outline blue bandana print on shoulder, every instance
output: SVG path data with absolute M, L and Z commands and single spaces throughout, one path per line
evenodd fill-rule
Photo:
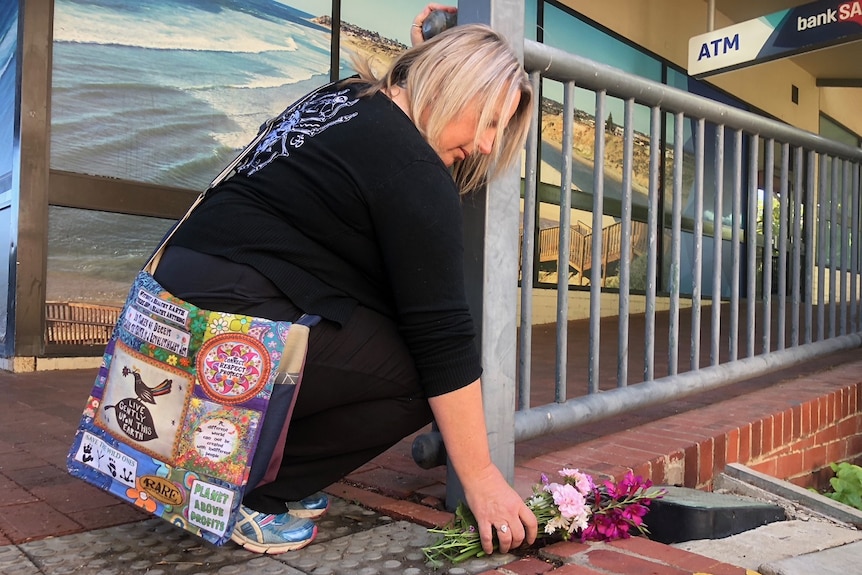
M 258 145 L 251 156 L 237 168 L 236 172 L 252 175 L 280 157 L 288 157 L 291 148 L 295 149 L 301 147 L 307 138 L 311 138 L 333 126 L 347 122 L 356 116 L 357 112 L 349 112 L 349 108 L 356 104 L 358 98 L 350 99 L 348 89 L 335 92 L 325 92 L 290 107 L 275 119 L 271 131 Z

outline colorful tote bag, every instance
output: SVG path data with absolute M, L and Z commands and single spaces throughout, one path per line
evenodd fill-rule
M 229 540 L 245 488 L 260 484 L 269 470 L 277 469 L 304 362 L 309 330 L 317 316 L 306 316 L 292 323 L 201 309 L 169 294 L 144 270 L 137 277 L 108 346 L 67 460 L 69 473 L 143 509 L 219 545 Z
M 152 276 L 173 233 L 216 185 L 225 179 L 271 130 L 270 120 L 254 139 L 194 202 L 185 215 L 165 238 L 134 281 L 111 338 L 67 458 L 69 473 L 219 546 L 230 539 L 244 492 L 274 479 L 280 465 L 289 422 L 298 392 L 307 349 L 309 330 L 321 318 L 307 315 L 292 323 L 201 309 L 170 294 Z

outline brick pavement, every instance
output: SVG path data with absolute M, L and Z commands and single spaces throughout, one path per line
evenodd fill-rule
M 793 406 L 808 402 L 808 426 L 813 414 L 824 417 L 845 414 L 843 432 L 861 435 L 858 393 L 862 372 L 857 350 L 848 350 L 776 373 L 587 426 L 519 444 L 516 451 L 516 488 L 525 496 L 541 472 L 553 473 L 563 465 L 577 467 L 597 475 L 618 476 L 630 468 L 658 480 L 679 477 L 678 483 L 705 483 L 698 481 L 733 459 L 746 463 L 741 455 L 764 451 L 764 421 L 770 421 L 770 437 L 802 433 L 802 423 L 794 433 Z M 138 521 L 145 517 L 133 508 L 65 473 L 65 457 L 95 373 L 93 369 L 17 374 L 0 374 L 0 545 L 14 544 Z M 492 573 L 536 574 L 551 571 L 557 575 L 710 573 L 714 575 L 736 573 L 745 574 L 745 570 L 640 538 L 618 543 L 597 545 L 559 544 L 541 549 L 536 557 L 526 557 Z M 411 461 L 410 446 L 412 438 L 408 438 L 329 489 L 331 493 L 400 519 L 408 519 L 422 525 L 440 525 L 451 517 L 440 504 L 445 494 L 445 469 L 422 470 Z M 857 443 L 843 441 L 844 449 L 857 449 Z

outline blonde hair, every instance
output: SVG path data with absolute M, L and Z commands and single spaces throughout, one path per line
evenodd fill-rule
M 488 26 L 475 24 L 454 27 L 402 53 L 381 78 L 375 78 L 368 61 L 353 61 L 361 81 L 370 84 L 360 92 L 363 97 L 396 87 L 406 91 L 409 108 L 408 113 L 424 137 L 434 149 L 444 127 L 453 121 L 469 107 L 478 105 L 480 113 L 474 144 L 478 144 L 479 136 L 497 120 L 496 135 L 491 153 L 487 155 L 476 153 L 453 165 L 453 177 L 462 193 L 473 191 L 519 160 L 529 126 L 532 97 L 532 87 L 520 62 L 504 38 Z M 509 110 L 519 95 L 521 99 L 511 119 L 494 117 L 498 110 Z

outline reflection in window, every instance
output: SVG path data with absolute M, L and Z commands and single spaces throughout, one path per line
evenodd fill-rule
M 47 301 L 74 302 L 120 306 L 124 303 L 131 283 L 160 241 L 173 224 L 173 220 L 52 206 L 49 211 L 47 282 Z
M 396 3 L 388 0 L 366 0 L 362 2 L 347 2 L 342 4 L 340 44 L 341 48 L 340 79 L 356 73 L 350 61 L 353 56 L 363 59 L 370 59 L 374 71 L 381 74 L 394 59 L 411 44 L 410 36 L 412 19 L 428 5 L 424 0 L 400 0 Z
M 592 265 L 590 247 L 593 230 L 593 170 L 596 129 L 602 129 L 605 137 L 603 185 L 604 198 L 601 222 L 603 238 L 602 287 L 614 288 L 619 286 L 619 240 L 623 170 L 624 101 L 607 97 L 603 117 L 595 118 L 596 94 L 576 87 L 574 95 L 574 129 L 572 178 L 569 286 L 589 286 Z M 681 212 L 682 216 L 680 293 L 692 294 L 693 270 L 693 235 L 695 216 L 702 219 L 704 230 L 701 279 L 707 281 L 702 271 L 713 269 L 713 236 L 723 238 L 721 270 L 721 293 L 726 296 L 731 290 L 729 245 L 732 208 L 733 134 L 725 133 L 723 174 L 724 180 L 720 214 L 715 212 L 715 146 L 716 126 L 706 124 L 704 138 L 704 191 L 702 212 L 695 215 L 694 151 L 697 145 L 695 120 L 682 118 Z M 543 2 L 540 11 L 531 1 L 527 8 L 527 27 L 536 20 L 544 42 L 555 47 L 654 81 L 663 81 L 672 86 L 731 106 L 745 108 L 742 103 L 676 70 L 620 39 L 613 36 L 556 2 Z M 543 78 L 540 129 L 537 260 L 535 281 L 540 284 L 557 284 L 557 262 L 561 216 L 559 207 L 562 161 L 563 85 Z M 647 201 L 649 182 L 649 109 L 636 104 L 633 111 L 632 221 L 631 290 L 642 291 L 646 284 Z M 665 114 L 663 133 L 659 135 L 665 147 L 661 161 L 661 208 L 664 213 L 659 232 L 659 285 L 666 293 L 670 287 L 670 240 L 674 146 L 674 115 Z M 744 195 L 741 215 L 746 215 Z
M 713 237 L 722 237 L 721 297 L 728 297 L 731 292 L 732 251 L 730 242 L 733 210 L 732 200 L 734 176 L 734 132 L 726 129 L 724 136 L 724 149 L 723 180 L 720 215 L 715 213 L 716 179 L 716 125 L 705 123 L 703 144 L 704 154 L 703 199 L 701 214 L 695 214 L 695 151 L 698 147 L 696 119 L 682 117 L 682 165 L 681 212 L 682 218 L 680 252 L 680 294 L 691 295 L 694 266 L 694 217 L 700 217 L 703 223 L 703 238 L 701 260 L 701 275 L 702 287 L 711 285 L 710 275 L 714 267 Z M 665 290 L 669 290 L 670 242 L 672 203 L 673 164 L 675 149 L 676 115 L 666 114 L 666 166 L 664 174 L 664 208 L 666 233 L 664 243 L 662 285 Z M 675 70 L 668 69 L 667 83 L 674 87 L 729 106 L 742 107 L 739 102 Z M 748 150 L 747 139 L 744 139 L 742 154 L 743 162 L 742 168 L 741 229 L 745 231 L 747 212 L 747 196 Z M 741 252 L 741 269 L 746 270 L 746 251 Z M 704 297 L 712 297 L 711 287 L 702 292 Z
M 621 256 L 624 131 L 624 103 L 617 98 L 606 98 L 604 118 L 595 118 L 595 93 L 576 88 L 573 131 L 572 164 L 572 184 L 570 224 L 571 230 L 569 272 L 569 285 L 589 286 L 593 264 L 592 257 L 594 174 L 596 129 L 603 131 L 605 140 L 603 183 L 602 254 L 601 263 L 602 287 L 618 288 Z M 559 210 L 562 163 L 564 155 L 562 148 L 563 112 L 562 85 L 550 80 L 544 80 L 542 105 L 539 216 L 538 227 L 540 231 L 538 261 L 539 283 L 556 283 L 560 223 L 562 219 Z M 632 269 L 631 290 L 643 290 L 646 284 L 647 208 L 649 181 L 649 109 L 636 104 L 633 115 L 632 211 L 633 215 L 631 253 Z

